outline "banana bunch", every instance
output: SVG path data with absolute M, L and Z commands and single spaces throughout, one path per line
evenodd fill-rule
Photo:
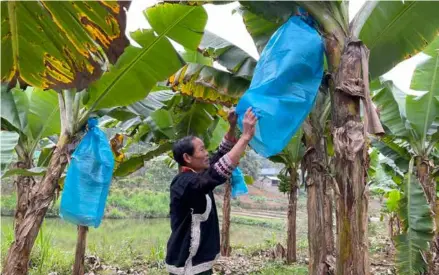
M 115 135 L 112 139 L 111 137 L 110 143 L 113 154 L 115 158 L 116 163 L 116 167 L 122 162 L 124 158 L 124 154 L 121 149 L 122 149 L 123 145 L 124 137 L 122 134 L 115 134 Z

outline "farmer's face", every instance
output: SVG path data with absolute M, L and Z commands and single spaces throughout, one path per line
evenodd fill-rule
M 194 152 L 192 156 L 185 154 L 184 159 L 185 157 L 185 161 L 189 167 L 198 172 L 200 172 L 208 168 L 209 168 L 209 157 L 208 152 L 205 147 L 204 142 L 200 139 L 195 137 L 192 141 L 194 148 Z

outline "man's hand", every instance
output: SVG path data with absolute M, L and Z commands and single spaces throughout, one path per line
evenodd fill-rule
M 236 128 L 237 122 L 237 115 L 235 111 L 233 110 L 234 111 L 230 111 L 228 115 L 228 121 L 230 125 L 231 128 Z
M 253 112 L 252 111 L 251 107 L 249 108 L 248 108 L 245 114 L 243 121 L 243 128 L 242 139 L 243 137 L 246 141 L 250 141 L 253 137 L 255 133 L 255 129 L 257 120 L 257 118 Z
M 241 157 L 242 157 L 245 150 L 250 141 L 253 137 L 255 133 L 255 129 L 257 121 L 257 118 L 250 108 L 248 108 L 245 114 L 243 121 L 243 129 L 241 137 L 231 150 L 227 154 L 231 162 L 235 166 L 237 166 Z

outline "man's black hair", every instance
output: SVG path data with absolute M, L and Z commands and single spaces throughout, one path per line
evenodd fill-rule
M 195 136 L 187 136 L 177 141 L 173 144 L 173 150 L 172 148 L 174 160 L 181 166 L 187 165 L 186 164 L 183 157 L 185 153 L 191 156 L 194 154 L 195 149 L 192 141 L 195 139 Z

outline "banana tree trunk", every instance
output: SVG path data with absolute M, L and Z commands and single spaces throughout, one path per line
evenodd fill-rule
M 395 227 L 393 226 L 394 222 L 393 215 L 390 215 L 388 225 L 389 234 L 389 238 L 392 243 L 392 246 L 396 245 L 395 244 L 393 240 L 393 236 L 395 236 Z
M 231 210 L 231 184 L 226 182 L 225 187 L 225 191 L 223 205 L 223 217 L 221 235 L 221 245 L 220 249 L 221 253 L 222 256 L 229 257 L 230 255 L 230 226 L 231 216 L 230 218 Z
M 347 41 L 340 60 L 330 60 L 332 65 L 339 64 L 331 84 L 332 106 L 332 126 L 335 155 L 335 180 L 340 194 L 337 203 L 337 228 L 338 228 L 336 273 L 342 275 L 360 275 L 369 274 L 368 242 L 367 233 L 368 189 L 365 181 L 368 162 L 367 146 L 364 127 L 360 117 L 360 97 L 365 94 L 361 74 L 362 43 L 358 41 Z M 336 52 L 338 48 L 327 42 L 327 48 L 332 47 L 332 51 Z M 337 55 L 329 55 L 330 59 Z
M 430 208 L 434 216 L 435 224 L 437 215 L 436 210 L 436 183 L 430 176 L 430 172 L 431 168 L 428 159 L 422 159 L 421 157 L 417 157 L 416 162 L 417 175 L 420 182 L 423 188 L 430 206 Z M 435 230 L 435 235 L 431 243 L 431 247 L 430 252 L 427 253 L 428 270 L 428 274 L 438 274 L 439 272 L 436 267 L 436 261 L 439 261 L 439 233 L 437 229 L 438 225 L 436 223 Z
M 76 247 L 75 260 L 73 268 L 73 275 L 84 275 L 84 263 L 86 247 L 86 240 L 88 229 L 88 227 L 79 225 L 77 228 L 78 232 L 78 235 Z
M 325 201 L 324 205 L 325 221 L 325 230 L 324 228 L 326 242 L 325 240 L 326 248 L 326 255 L 334 255 L 335 249 L 334 241 L 333 218 L 333 195 L 332 190 L 329 186 L 327 177 L 325 177 L 324 182 L 324 189 Z
M 434 261 L 436 263 L 436 267 L 438 266 L 439 262 L 439 200 L 436 200 L 435 212 L 435 218 L 434 216 L 436 226 L 435 230 L 436 230 L 435 238 L 435 242 L 434 244 L 436 249 L 436 253 Z M 439 271 L 439 270 L 436 270 L 436 275 Z M 438 269 L 437 267 L 436 269 Z
M 361 41 L 349 40 L 349 35 L 346 31 L 350 27 L 346 25 L 344 29 L 332 14 L 319 3 L 310 1 L 299 1 L 299 5 L 307 10 L 319 23 L 324 31 L 325 49 L 329 71 L 333 77 L 330 82 L 332 131 L 335 153 L 335 183 L 337 191 L 337 203 L 336 207 L 337 221 L 337 252 L 336 273 L 346 275 L 360 275 L 369 274 L 370 270 L 368 254 L 367 223 L 368 197 L 368 191 L 365 179 L 368 164 L 367 145 L 364 127 L 360 118 L 360 98 L 364 97 L 371 109 L 370 97 L 365 92 L 365 87 L 361 77 L 362 67 L 362 49 Z M 375 113 L 374 120 L 369 122 L 368 126 L 375 126 L 379 121 Z M 374 113 L 369 109 L 366 114 L 365 118 Z M 367 70 L 367 63 L 363 62 Z
M 28 264 L 31 251 L 48 208 L 53 198 L 59 179 L 67 164 L 67 144 L 69 143 L 70 137 L 66 135 L 62 135 L 59 140 L 50 162 L 45 176 L 40 183 L 31 190 L 31 196 L 27 210 L 24 216 L 15 230 L 16 233 L 14 241 L 9 249 L 3 269 L 2 274 L 7 275 L 24 275 L 28 273 Z
M 287 264 L 292 264 L 290 263 L 296 262 L 296 223 L 297 201 L 297 192 L 296 171 L 290 168 L 289 170 L 290 178 L 290 190 L 289 194 L 288 215 L 288 219 L 287 242 Z
M 325 205 L 324 174 L 321 167 L 318 164 L 319 159 L 317 150 L 313 148 L 305 155 L 304 160 L 308 174 L 306 182 L 308 196 L 307 201 L 308 223 L 309 264 L 308 266 L 310 275 L 320 275 L 327 274 L 326 258 L 327 250 L 325 228 L 326 230 L 325 217 Z
M 308 196 L 307 200 L 308 222 L 309 263 L 309 273 L 313 275 L 320 275 L 328 273 L 328 267 L 326 263 L 327 256 L 333 254 L 334 240 L 332 225 L 332 199 L 331 194 L 326 182 L 327 176 L 325 156 L 326 154 L 326 148 L 324 139 L 322 135 L 322 129 L 315 120 L 315 117 L 310 117 L 304 124 L 305 137 L 307 148 L 307 152 L 304 157 L 304 167 L 307 172 L 306 183 Z
M 34 186 L 35 182 L 33 177 L 25 176 L 17 176 L 15 183 L 16 190 L 17 200 L 16 208 L 14 218 L 14 232 L 17 236 L 17 228 L 19 228 L 21 224 L 27 210 L 29 202 L 31 188 Z M 28 169 L 32 168 L 32 162 L 29 160 L 24 160 L 26 161 L 18 162 L 16 165 L 17 168 Z

